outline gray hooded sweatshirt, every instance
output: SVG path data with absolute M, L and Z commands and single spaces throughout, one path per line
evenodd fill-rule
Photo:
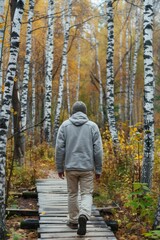
M 96 174 L 101 174 L 102 170 L 102 157 L 103 153 L 102 146 L 102 142 L 100 132 L 98 126 L 93 122 L 88 119 L 87 115 L 81 112 L 77 112 L 72 115 L 69 119 L 63 122 L 58 131 L 56 143 L 56 154 L 55 152 L 57 171 L 60 172 L 73 170 L 82 171 L 95 171 Z

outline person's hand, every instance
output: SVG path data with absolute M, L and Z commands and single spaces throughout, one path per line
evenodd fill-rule
M 59 172 L 58 174 L 59 178 L 64 179 L 64 172 Z
M 99 182 L 100 180 L 101 175 L 99 174 L 95 174 L 96 181 Z

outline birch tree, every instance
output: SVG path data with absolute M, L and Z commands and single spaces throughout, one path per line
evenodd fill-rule
M 13 159 L 15 159 L 21 166 L 23 162 L 24 150 L 24 145 L 22 141 L 22 134 L 20 131 L 21 126 L 20 119 L 20 114 L 21 110 L 20 103 L 19 85 L 18 80 L 19 67 L 17 64 L 17 68 L 16 75 L 14 81 L 13 91 L 12 98 L 13 118 L 12 116 L 13 121 L 13 125 L 14 143 L 14 150 Z M 10 10 L 11 22 L 13 22 L 17 1 L 18 0 L 11 0 L 10 3 Z M 12 32 L 12 29 L 11 30 Z
M 68 115 L 70 116 L 71 111 L 70 102 L 70 94 L 69 81 L 68 66 L 68 59 L 66 56 L 66 72 L 65 70 L 66 74 L 66 80 L 67 96 L 67 103 Z M 62 12 L 62 22 L 64 37 L 65 39 L 66 27 L 65 13 L 65 9 L 66 1 L 64 0 L 62 3 L 62 8 L 61 6 Z
M 4 30 L 3 24 L 4 20 L 3 15 L 4 17 L 4 0 L 0 0 L 0 105 L 1 107 L 2 95 L 2 44 L 3 40 Z
M 29 0 L 29 6 L 28 21 L 27 28 L 26 45 L 26 49 L 24 65 L 24 71 L 22 87 L 21 100 L 21 130 L 23 130 L 26 128 L 27 116 L 27 108 L 28 90 L 28 86 L 30 67 L 31 52 L 32 42 L 32 34 L 31 36 L 32 30 L 32 24 L 34 12 L 34 0 Z
M 113 66 L 114 48 L 114 30 L 113 11 L 113 2 L 112 0 L 108 0 L 106 1 L 107 5 L 107 21 L 108 37 L 107 56 L 106 62 L 107 62 L 106 70 L 107 74 L 107 82 L 106 80 L 107 88 L 107 110 L 109 129 L 111 134 L 112 140 L 114 145 L 118 144 L 118 131 L 117 131 L 115 118 L 114 111 L 114 71 Z
M 64 80 L 64 76 L 66 68 L 67 60 L 67 52 L 69 39 L 70 25 L 71 18 L 72 6 L 72 0 L 69 0 L 68 3 L 68 15 L 66 19 L 66 27 L 64 40 L 62 56 L 62 64 L 60 73 L 59 86 L 58 95 L 56 111 L 54 123 L 53 136 L 53 142 L 55 146 L 56 138 L 59 126 L 59 122 L 61 109 L 63 98 Z
M 121 28 L 120 35 L 120 43 L 119 56 L 120 72 L 120 86 L 119 90 L 120 88 L 119 101 L 119 115 L 121 121 L 122 119 L 122 105 L 121 101 L 122 97 L 123 85 L 123 75 L 122 60 L 122 47 L 123 33 Z
M 52 77 L 53 67 L 54 49 L 53 39 L 54 33 L 54 0 L 49 0 L 48 3 L 48 27 L 46 45 L 46 60 L 45 58 L 46 63 L 45 82 L 45 94 L 44 111 L 44 115 L 45 119 L 44 126 L 45 139 L 49 142 L 51 141 L 51 111 L 52 93 Z
M 151 188 L 152 184 L 152 174 L 153 170 L 154 154 L 154 84 L 155 86 L 153 67 L 153 15 L 154 17 L 153 10 L 153 0 L 144 0 L 144 16 L 143 25 L 144 57 L 144 155 L 142 167 L 142 172 L 141 181 L 148 184 L 149 188 Z
M 6 78 L 5 83 L 4 93 L 2 103 L 2 108 L 0 114 L 0 239 L 5 239 L 5 176 L 6 156 L 6 151 L 7 135 L 9 123 L 12 97 L 12 93 L 13 89 L 14 79 L 16 72 L 16 67 L 18 55 L 20 38 L 20 29 L 24 6 L 25 1 L 23 0 L 19 0 L 17 3 L 16 9 L 14 17 L 12 26 L 11 41 L 10 52 L 8 66 Z
M 129 107 L 129 112 L 130 126 L 132 123 L 132 115 L 133 105 L 134 93 L 135 83 L 137 68 L 138 54 L 140 46 L 140 35 L 141 31 L 139 30 L 141 30 L 140 25 L 141 27 L 140 23 L 141 17 L 140 19 L 141 13 L 140 11 L 137 7 L 136 11 L 136 15 L 135 18 L 136 18 L 135 25 L 135 45 L 134 52 L 133 63 L 133 67 L 131 75 L 131 82 L 130 93 L 129 104 L 130 102 Z
M 96 63 L 98 72 L 99 88 L 99 107 L 101 119 L 101 123 L 103 127 L 104 122 L 104 118 L 103 105 L 103 88 L 102 83 L 101 72 L 101 68 L 98 57 L 98 44 L 99 46 L 97 39 L 96 41 L 96 45 L 95 43 L 96 49 Z
M 128 120 L 128 112 L 129 108 L 128 110 L 129 104 L 129 62 L 130 58 L 129 43 L 129 26 L 127 26 L 126 33 L 126 51 L 127 55 L 126 56 L 126 75 L 125 90 L 125 120 Z
M 32 68 L 32 126 L 36 125 L 35 124 L 35 118 L 36 112 L 35 97 L 36 99 L 35 92 L 35 63 L 33 63 Z M 34 130 L 33 131 L 34 133 Z
M 71 113 L 70 99 L 70 94 L 69 81 L 68 65 L 67 63 L 66 68 L 66 78 L 67 92 L 67 104 L 68 112 L 69 118 Z

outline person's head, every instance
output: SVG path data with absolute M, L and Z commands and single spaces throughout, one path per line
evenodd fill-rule
M 86 114 L 87 114 L 87 108 L 84 102 L 81 101 L 77 101 L 73 104 L 72 109 L 72 114 L 73 114 L 77 112 L 82 112 Z

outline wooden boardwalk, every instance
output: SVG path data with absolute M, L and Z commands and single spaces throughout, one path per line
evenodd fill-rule
M 65 180 L 53 179 L 44 179 L 42 180 L 37 180 L 36 184 L 38 195 L 39 217 L 39 227 L 38 231 L 39 235 L 39 239 L 52 240 L 50 239 L 67 240 L 77 239 L 86 240 L 116 240 L 115 236 L 110 229 L 105 223 L 99 213 L 93 205 L 92 212 L 91 220 L 87 222 L 87 232 L 85 236 L 77 236 L 77 230 L 73 230 L 66 226 L 66 223 L 68 219 L 67 200 L 67 188 Z

